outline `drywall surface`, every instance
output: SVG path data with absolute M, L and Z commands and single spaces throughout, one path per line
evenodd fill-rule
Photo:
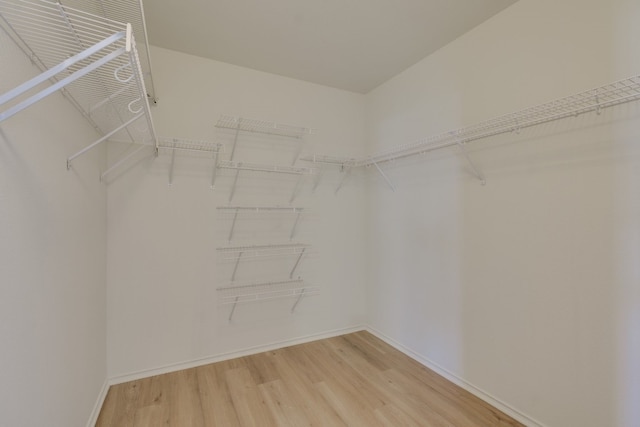
M 487 184 L 483 187 L 474 177 L 463 157 L 455 150 L 437 152 L 384 167 L 398 191 L 390 192 L 381 177 L 373 175 L 369 183 L 367 310 L 370 326 L 530 418 L 528 423 L 550 426 L 636 426 L 640 424 L 640 334 L 640 196 L 640 106 L 638 102 L 611 109 L 469 144 L 469 154 L 486 176 Z M 523 0 L 367 95 L 367 133 L 370 151 L 407 143 L 586 90 L 639 73 L 640 61 L 637 46 L 640 5 L 631 1 Z
M 99 137 L 77 111 L 59 94 L 54 94 L 0 124 L 0 342 L 0 426 L 46 426 L 65 427 L 86 425 L 106 378 L 106 189 L 99 181 L 99 173 L 105 166 L 106 150 L 98 149 L 77 160 L 71 172 L 66 170 L 66 158 Z M 27 57 L 0 31 L 0 93 L 4 93 L 38 73 Z
M 295 176 L 242 171 L 230 201 L 236 171 L 219 170 L 212 190 L 212 154 L 178 153 L 174 158 L 162 149 L 158 158 L 152 158 L 149 151 L 114 174 L 108 186 L 108 365 L 111 378 L 194 361 L 361 325 L 364 320 L 364 194 L 359 175 L 351 176 L 338 194 L 333 194 L 342 176 L 336 168 L 324 171 L 314 193 L 317 175 L 303 177 L 294 200 L 290 202 L 299 178 Z M 210 141 L 226 145 L 220 159 L 230 159 L 235 132 L 214 127 L 219 117 L 226 114 L 316 129 L 318 133 L 304 138 L 303 152 L 323 152 L 355 156 L 364 154 L 364 96 L 255 71 L 153 47 L 154 78 L 160 103 L 152 109 L 158 136 Z M 223 260 L 218 248 L 244 245 L 283 244 L 291 241 L 311 245 L 292 276 L 320 289 L 319 295 L 304 297 L 291 314 L 295 298 L 237 305 L 230 322 L 231 305 L 222 305 L 218 287 L 230 285 L 236 263 Z M 300 143 L 296 140 L 239 133 L 233 161 L 290 166 Z M 289 256 L 242 260 L 237 267 L 234 285 L 288 279 L 298 258 Z M 292 240 L 290 235 L 296 218 L 288 212 L 239 216 L 231 234 L 233 215 L 216 209 L 227 206 L 289 206 L 305 208 Z M 118 146 L 109 147 L 114 160 L 121 154 Z M 296 166 L 311 166 L 298 160 Z

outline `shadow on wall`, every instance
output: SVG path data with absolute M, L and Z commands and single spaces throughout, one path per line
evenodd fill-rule
M 504 397 L 515 407 L 529 414 L 546 414 L 540 421 L 549 426 L 576 425 L 586 426 L 633 425 L 623 414 L 633 405 L 631 400 L 618 407 L 630 394 L 629 384 L 619 384 L 618 379 L 633 378 L 636 367 L 628 364 L 630 307 L 640 299 L 629 294 L 633 282 L 628 255 L 639 251 L 637 201 L 627 196 L 634 185 L 630 174 L 632 158 L 640 159 L 637 148 L 631 145 L 630 133 L 619 135 L 620 129 L 633 127 L 640 117 L 637 104 L 627 104 L 604 112 L 552 123 L 515 135 L 498 138 L 473 153 L 487 175 L 488 185 L 482 188 L 472 182 L 464 183 L 461 195 L 462 229 L 462 249 L 461 270 L 464 356 L 463 376 L 474 384 L 482 384 L 489 394 Z

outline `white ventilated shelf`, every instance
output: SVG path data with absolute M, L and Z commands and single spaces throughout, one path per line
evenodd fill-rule
M 228 206 L 226 207 L 218 207 L 217 209 L 219 213 L 229 215 L 232 219 L 227 241 L 231 242 L 233 239 L 237 221 L 240 215 L 247 215 L 251 217 L 263 216 L 267 214 L 270 216 L 276 215 L 279 217 L 283 215 L 293 215 L 293 220 L 289 235 L 289 239 L 292 241 L 296 234 L 297 227 L 304 209 L 297 207 L 261 206 Z
M 318 164 L 334 165 L 341 166 L 345 166 L 352 167 L 357 163 L 357 159 L 352 157 L 343 157 L 326 155 L 313 154 L 309 155 L 301 156 L 300 159 L 301 160 Z
M 294 214 L 301 213 L 305 208 L 293 207 L 255 206 L 226 206 L 224 207 L 217 207 L 217 210 L 223 212 L 235 212 L 262 213 L 290 213 Z
M 320 287 L 306 285 L 302 279 L 294 279 L 296 280 L 275 281 L 259 283 L 243 284 L 231 284 L 226 286 L 218 287 L 217 290 L 220 293 L 219 300 L 220 305 L 238 304 L 275 299 L 314 295 L 319 293 Z
M 152 103 L 156 103 L 156 95 L 152 72 L 149 44 L 147 35 L 143 4 L 142 0 L 58 0 L 62 5 L 85 11 L 94 15 L 101 16 L 114 21 L 130 23 L 133 28 L 133 32 L 136 40 L 140 63 L 144 79 L 147 96 Z
M 180 138 L 160 137 L 158 140 L 158 148 L 164 150 L 171 152 L 174 151 L 181 151 L 201 153 L 218 153 L 223 148 L 222 144 L 215 143 L 203 140 L 193 140 Z
M 588 113 L 599 113 L 605 109 L 640 99 L 640 76 L 635 76 L 615 82 L 603 86 L 522 110 L 497 117 L 474 125 L 453 130 L 425 138 L 412 143 L 399 146 L 359 158 L 344 158 L 321 155 L 307 155 L 300 158 L 308 162 L 340 165 L 346 169 L 375 166 L 393 190 L 393 186 L 380 168 L 382 164 L 439 149 L 456 146 L 460 147 L 478 178 L 484 182 L 481 171 L 472 163 L 465 150 L 466 144 L 479 140 L 506 133 L 515 132 L 535 126 Z
M 289 256 L 299 256 L 307 251 L 310 247 L 310 245 L 301 243 L 290 243 L 288 244 L 254 245 L 245 246 L 223 247 L 217 248 L 217 251 L 221 254 L 220 261 L 236 261 L 241 258 L 243 259 L 250 258 L 278 257 Z
M 43 72 L 38 76 L 0 96 L 0 122 L 5 120 L 56 91 L 60 90 L 83 115 L 103 136 L 69 158 L 67 166 L 76 158 L 107 140 L 137 143 L 156 147 L 156 139 L 139 58 L 131 26 L 99 16 L 48 1 L 0 0 L 0 26 Z
M 264 164 L 230 161 L 222 160 L 218 163 L 218 167 L 222 169 L 229 169 L 239 171 L 247 171 L 269 173 L 287 174 L 296 175 L 312 174 L 314 169 L 289 166 L 270 165 Z
M 232 305 L 228 320 L 231 321 L 233 317 L 238 304 L 243 304 L 287 298 L 296 298 L 290 310 L 293 313 L 303 297 L 316 295 L 320 293 L 319 287 L 306 285 L 302 279 L 295 279 L 293 280 L 276 281 L 247 284 L 234 284 L 217 288 L 219 295 L 219 305 Z
M 314 133 L 313 129 L 276 123 L 262 120 L 245 118 L 228 115 L 222 115 L 216 123 L 216 127 L 220 128 L 251 132 L 255 133 L 295 138 L 300 138 Z

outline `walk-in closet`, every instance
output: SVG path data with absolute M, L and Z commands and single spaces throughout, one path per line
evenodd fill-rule
M 322 2 L 274 1 L 0 0 L 0 355 L 0 425 L 21 427 L 264 426 L 429 426 L 636 427 L 640 425 L 640 124 L 640 3 L 631 0 L 331 1 Z

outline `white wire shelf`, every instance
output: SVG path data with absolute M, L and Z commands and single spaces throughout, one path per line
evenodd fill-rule
M 604 109 L 630 102 L 640 100 L 640 76 L 634 76 L 629 78 L 614 82 L 603 86 L 522 110 L 497 117 L 471 126 L 465 127 L 424 138 L 412 143 L 399 146 L 359 158 L 351 159 L 319 155 L 309 155 L 301 157 L 302 160 L 319 163 L 337 164 L 347 168 L 375 166 L 393 190 L 393 186 L 378 165 L 397 160 L 431 151 L 454 146 L 460 147 L 478 178 L 484 182 L 482 174 L 471 161 L 464 150 L 465 144 L 505 133 L 515 132 L 535 126 L 592 112 L 600 113 Z
M 228 239 L 230 243 L 233 239 L 237 221 L 240 214 L 251 214 L 255 215 L 272 214 L 290 214 L 294 215 L 294 220 L 289 235 L 289 239 L 293 240 L 296 234 L 299 221 L 304 209 L 296 207 L 286 207 L 244 206 L 228 206 L 226 207 L 218 207 L 217 210 L 222 213 L 232 214 L 232 222 L 229 230 Z
M 223 212 L 248 212 L 252 213 L 275 212 L 290 213 L 294 214 L 301 213 L 305 208 L 294 207 L 262 206 L 227 206 L 225 207 L 217 207 L 216 209 Z
M 308 296 L 320 293 L 320 288 L 316 286 L 307 286 L 302 279 L 295 279 L 293 280 L 275 281 L 269 282 L 246 284 L 230 285 L 216 288 L 220 293 L 219 303 L 222 305 L 235 304 L 239 304 L 258 301 L 292 297 L 297 297 L 303 294 Z
M 69 169 L 73 160 L 107 140 L 137 143 L 157 147 L 157 143 L 139 59 L 131 26 L 99 16 L 47 1 L 0 0 L 0 26 L 43 72 L 38 76 L 0 96 L 0 122 L 5 120 L 56 91 L 60 90 L 83 115 L 103 136 L 82 150 L 70 156 L 66 162 Z M 51 85 L 42 90 L 42 84 L 47 82 Z
M 269 173 L 290 174 L 296 175 L 311 174 L 313 173 L 313 169 L 288 166 L 269 165 L 253 163 L 229 161 L 225 160 L 221 160 L 218 164 L 218 167 L 222 169 L 227 169 L 243 171 L 248 171 Z
M 176 153 L 181 152 L 190 153 L 198 155 L 210 155 L 212 159 L 211 168 L 211 178 L 210 187 L 214 188 L 218 164 L 218 156 L 220 152 L 224 148 L 222 144 L 215 143 L 203 140 L 194 140 L 179 138 L 162 137 L 158 139 L 158 150 L 161 152 L 167 152 L 171 153 L 171 158 L 168 181 L 169 186 L 173 185 L 175 164 L 176 160 Z
M 295 298 L 295 301 L 290 311 L 293 313 L 303 297 L 317 295 L 320 293 L 320 287 L 305 285 L 302 279 L 256 283 L 240 285 L 232 284 L 232 285 L 216 288 L 220 294 L 219 301 L 219 305 L 232 305 L 228 320 L 231 321 L 233 317 L 238 304 L 242 304 L 288 298 Z
M 358 159 L 351 157 L 343 157 L 326 155 L 310 154 L 312 155 L 301 156 L 300 160 L 317 164 L 322 164 L 342 166 L 347 166 L 351 167 L 355 165 Z
M 302 138 L 303 136 L 313 134 L 315 130 L 307 128 L 282 124 L 261 120 L 244 118 L 228 115 L 222 115 L 216 124 L 216 127 L 221 128 L 264 134 L 295 138 Z
M 142 0 L 58 0 L 58 2 L 66 6 L 81 10 L 95 15 L 100 16 L 119 22 L 126 22 L 132 25 L 135 38 L 137 42 L 137 47 L 147 95 L 152 103 L 156 103 L 156 94 L 153 79 L 149 45 L 147 34 Z
M 271 257 L 294 256 L 304 254 L 310 247 L 310 245 L 301 243 L 290 243 L 286 244 L 256 245 L 245 246 L 223 247 L 217 248 L 217 251 L 222 254 L 220 261 L 237 261 L 238 259 Z
M 158 148 L 163 150 L 176 151 L 181 151 L 201 153 L 201 152 L 208 153 L 217 153 L 221 151 L 223 147 L 222 144 L 201 140 L 193 140 L 178 138 L 160 137 L 158 140 Z

